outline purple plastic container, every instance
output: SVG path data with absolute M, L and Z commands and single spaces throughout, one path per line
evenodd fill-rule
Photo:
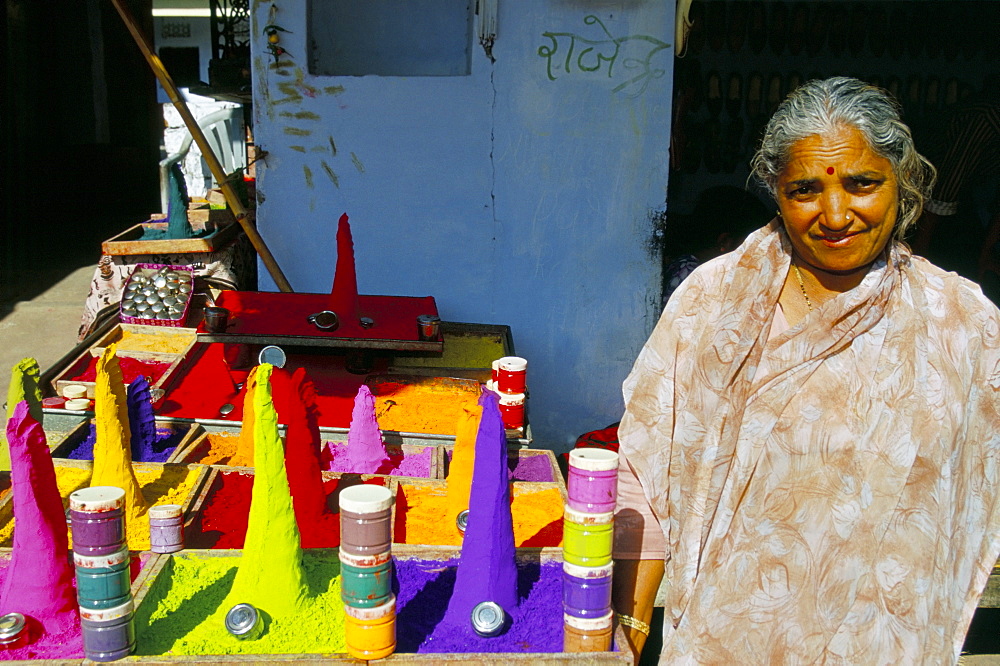
M 617 452 L 598 448 L 578 448 L 570 451 L 567 487 L 567 504 L 574 510 L 590 513 L 605 513 L 614 511 L 617 497 L 617 479 L 619 460 Z
M 123 517 L 124 503 L 124 489 L 108 486 L 94 486 L 75 491 L 70 495 L 69 503 L 74 552 L 88 557 L 107 556 L 124 549 L 126 541 L 125 522 Z
M 605 616 L 611 608 L 612 584 L 612 574 L 613 564 L 597 567 L 582 567 L 564 561 L 563 566 L 563 601 L 564 613 L 581 618 L 597 618 Z

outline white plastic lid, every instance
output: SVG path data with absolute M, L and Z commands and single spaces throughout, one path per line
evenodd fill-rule
M 87 387 L 82 385 L 74 384 L 63 387 L 62 396 L 68 399 L 72 399 L 83 398 L 87 396 Z
M 614 512 L 598 513 L 589 513 L 575 510 L 566 505 L 564 508 L 564 517 L 565 519 L 578 524 L 610 524 L 613 520 Z
M 125 616 L 132 612 L 134 608 L 131 597 L 127 602 L 119 606 L 100 610 L 80 608 L 80 613 L 81 619 L 92 621 L 105 621 L 117 619 Z
M 564 613 L 564 623 L 569 626 L 582 631 L 597 631 L 607 629 L 612 627 L 613 611 L 609 611 L 606 615 L 598 618 L 581 618 L 568 614 Z
M 357 608 L 344 603 L 344 608 L 345 614 L 355 619 L 367 621 L 377 620 L 395 614 L 396 599 L 395 595 L 390 594 L 389 601 L 381 605 L 368 608 Z
M 525 399 L 525 393 L 520 393 L 514 394 L 498 393 L 499 399 L 499 404 L 503 405 L 516 406 L 524 403 Z
M 571 450 L 569 454 L 569 465 L 578 469 L 590 471 L 602 471 L 617 470 L 619 466 L 619 454 L 615 451 L 599 448 L 577 448 Z
M 92 486 L 72 492 L 69 498 L 69 506 L 71 510 L 81 512 L 101 512 L 123 507 L 125 492 L 122 488 L 111 486 Z
M 64 404 L 64 408 L 71 411 L 85 411 L 90 407 L 91 403 L 90 399 L 83 397 L 85 398 L 78 398 L 68 399 Z
M 73 553 L 73 558 L 75 566 L 79 568 L 89 569 L 96 568 L 110 568 L 120 564 L 129 559 L 129 551 L 126 547 L 113 553 L 107 555 L 93 556 L 89 556 Z
M 514 356 L 508 356 L 498 359 L 498 369 L 510 372 L 522 372 L 526 371 L 527 365 L 527 360 L 523 358 Z
M 387 487 L 367 484 L 360 484 L 345 489 L 339 494 L 339 509 L 359 514 L 380 512 L 388 509 L 392 506 L 394 499 L 392 492 Z
M 589 567 L 577 565 L 563 561 L 563 569 L 565 573 L 577 578 L 591 579 L 606 578 L 612 576 L 613 566 L 613 562 L 607 564 L 602 566 L 593 567 Z
M 179 517 L 182 515 L 182 508 L 180 505 L 172 504 L 165 504 L 161 505 L 155 505 L 149 508 L 147 514 L 148 518 L 151 519 L 161 520 Z

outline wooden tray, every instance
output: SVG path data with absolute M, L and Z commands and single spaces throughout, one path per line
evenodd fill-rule
M 162 254 L 207 253 L 216 251 L 226 246 L 242 230 L 230 211 L 218 209 L 196 209 L 188 211 L 188 220 L 195 231 L 208 230 L 208 234 L 197 238 L 175 239 L 139 240 L 146 229 L 157 230 L 166 229 L 167 225 L 164 215 L 153 215 L 150 220 L 136 225 L 102 243 L 102 253 L 106 255 L 151 255 Z
M 86 386 L 88 398 L 94 399 L 96 382 L 92 381 L 81 381 L 73 379 L 86 368 L 92 358 L 100 357 L 107 346 L 122 339 L 124 330 L 138 334 L 162 337 L 164 339 L 179 337 L 186 343 L 181 353 L 167 353 L 121 347 L 117 349 L 117 356 L 146 361 L 166 362 L 170 364 L 157 381 L 150 385 L 150 389 L 166 390 L 174 378 L 175 374 L 183 360 L 193 347 L 196 341 L 196 335 L 193 329 L 177 327 L 163 327 L 132 324 L 119 324 L 88 349 L 84 349 L 63 368 L 54 378 L 51 384 L 56 393 L 60 395 L 66 386 L 76 384 Z

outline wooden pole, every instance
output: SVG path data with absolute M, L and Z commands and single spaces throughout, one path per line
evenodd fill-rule
M 293 290 L 264 241 L 248 216 L 246 211 L 229 181 L 223 168 L 213 151 L 200 127 L 188 108 L 179 91 L 143 33 L 140 30 L 124 0 L 112 0 L 113 4 L 138 45 L 157 78 L 178 111 L 199 148 L 237 221 L 243 229 L 280 291 L 289 293 Z

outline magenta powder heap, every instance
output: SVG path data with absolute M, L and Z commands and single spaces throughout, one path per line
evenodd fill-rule
M 324 470 L 341 473 L 373 473 L 387 475 L 423 478 L 430 478 L 433 455 L 435 450 L 433 446 L 423 447 L 419 453 L 405 452 L 400 453 L 388 452 L 374 472 L 362 472 L 355 468 L 351 460 L 347 455 L 348 445 L 343 443 L 334 443 L 330 442 L 324 446 Z

